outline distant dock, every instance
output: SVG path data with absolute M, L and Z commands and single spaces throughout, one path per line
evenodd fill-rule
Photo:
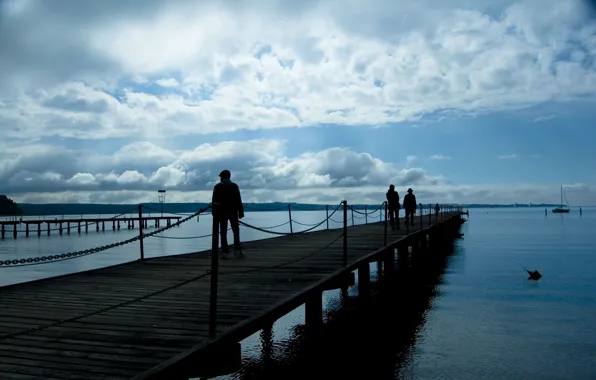
M 123 223 L 130 230 L 141 224 L 143 228 L 147 228 L 151 222 L 157 228 L 161 227 L 161 222 L 165 221 L 167 227 L 179 222 L 182 217 L 178 216 L 150 216 L 146 217 L 123 217 L 101 218 L 76 218 L 47 220 L 22 220 L 0 221 L 0 239 L 5 239 L 7 231 L 6 226 L 13 226 L 8 232 L 12 233 L 14 239 L 17 239 L 19 233 L 29 237 L 31 233 L 41 236 L 42 232 L 46 232 L 49 237 L 52 231 L 57 232 L 61 235 L 66 231 L 67 235 L 71 233 L 71 229 L 76 229 L 77 233 L 88 232 L 90 227 L 95 227 L 95 231 L 105 231 L 106 225 L 113 230 L 120 230 Z

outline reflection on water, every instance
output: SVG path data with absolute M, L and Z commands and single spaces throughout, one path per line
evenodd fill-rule
M 327 291 L 324 295 L 324 317 L 325 323 L 321 336 L 311 340 L 306 337 L 304 325 L 304 306 L 299 307 L 279 320 L 270 328 L 257 332 L 242 342 L 243 367 L 234 374 L 217 377 L 217 379 L 287 379 L 331 377 L 336 378 L 356 378 L 391 379 L 400 378 L 400 373 L 409 359 L 411 351 L 432 299 L 436 293 L 436 286 L 440 281 L 448 258 L 453 251 L 452 247 L 440 254 L 413 261 L 400 259 L 396 265 L 398 275 L 389 280 L 381 275 L 376 263 L 370 263 L 371 279 L 371 297 L 367 300 L 358 299 L 358 282 L 349 288 Z

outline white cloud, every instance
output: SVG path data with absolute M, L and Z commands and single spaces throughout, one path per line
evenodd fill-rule
M 442 155 L 441 154 L 437 154 L 429 157 L 430 160 L 451 160 L 451 157 Z
M 469 201 L 478 195 L 503 200 L 494 187 L 449 184 L 440 174 L 428 174 L 413 155 L 399 164 L 340 147 L 305 152 L 294 146 L 290 157 L 284 141 L 272 139 L 201 144 L 200 135 L 237 131 L 335 124 L 378 128 L 401 120 L 413 128 L 425 126 L 424 116 L 442 117 L 524 107 L 549 100 L 593 99 L 595 84 L 596 27 L 581 0 L 457 0 L 435 1 L 375 0 L 371 2 L 312 0 L 293 2 L 277 0 L 234 1 L 146 0 L 141 4 L 111 0 L 84 2 L 12 0 L 0 2 L 0 35 L 12 36 L 0 45 L 0 185 L 19 200 L 131 201 L 151 196 L 156 188 L 166 187 L 174 200 L 206 200 L 221 168 L 229 168 L 251 200 L 331 200 L 344 197 L 376 199 L 378 191 L 392 181 L 398 186 L 415 186 L 423 197 Z M 200 143 L 194 150 L 165 145 L 165 139 L 182 135 Z M 551 190 L 519 185 L 519 195 L 549 198 Z M 590 186 L 579 190 L 585 199 L 594 199 Z M 437 153 L 430 160 L 449 159 Z M 545 122 L 552 114 L 535 119 Z
M 556 115 L 549 115 L 545 116 L 541 116 L 534 118 L 533 122 L 536 123 L 547 121 L 556 118 Z
M 496 157 L 501 160 L 506 160 L 518 158 L 518 155 L 516 154 L 503 154 Z
M 581 0 L 473 1 L 460 0 L 415 2 L 375 0 L 371 3 L 316 1 L 293 3 L 271 0 L 256 1 L 240 5 L 236 2 L 144 1 L 142 7 L 106 0 L 93 5 L 49 2 L 12 2 L 3 16 L 3 34 L 15 37 L 0 46 L 0 128 L 7 137 L 61 136 L 79 138 L 93 138 L 215 133 L 240 129 L 277 128 L 328 123 L 377 126 L 386 123 L 417 119 L 426 114 L 443 110 L 477 113 L 486 110 L 523 107 L 548 100 L 565 100 L 594 94 L 596 72 L 590 62 L 596 51 L 595 29 Z M 149 90 L 153 84 L 163 91 Z

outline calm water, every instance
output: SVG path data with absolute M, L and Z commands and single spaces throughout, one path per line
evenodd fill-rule
M 382 301 L 393 308 L 363 316 L 366 312 L 361 311 L 345 318 L 350 321 L 336 328 L 340 331 L 326 345 L 321 359 L 302 360 L 297 353 L 300 339 L 299 328 L 291 327 L 304 322 L 304 309 L 300 308 L 277 322 L 273 330 L 273 345 L 263 344 L 261 334 L 256 334 L 243 342 L 244 366 L 237 374 L 219 378 L 288 378 L 311 377 L 321 374 L 343 376 L 362 376 L 373 379 L 497 379 L 596 380 L 596 233 L 596 209 L 585 208 L 582 216 L 575 210 L 567 215 L 544 215 L 544 210 L 530 209 L 473 209 L 468 222 L 461 228 L 465 239 L 457 240 L 444 275 L 420 280 L 419 288 L 441 282 L 428 294 L 415 294 L 409 304 L 404 304 L 403 295 L 397 292 Z M 340 307 L 341 301 L 338 291 L 326 292 L 325 299 L 327 310 Z M 524 268 L 540 270 L 544 277 L 538 282 L 528 281 Z M 269 359 L 263 356 L 264 347 L 271 353 Z
M 525 379 L 529 378 L 579 380 L 596 378 L 596 208 L 584 208 L 582 217 L 575 209 L 568 215 L 544 214 L 544 209 L 472 209 L 469 220 L 462 228 L 465 238 L 457 241 L 444 273 L 417 279 L 419 288 L 429 288 L 428 294 L 411 296 L 406 305 L 403 293 L 393 293 L 382 300 L 382 312 L 367 313 L 361 310 L 329 323 L 338 334 L 326 344 L 327 354 L 317 360 L 301 359 L 299 350 L 305 308 L 301 307 L 274 323 L 271 343 L 261 331 L 242 342 L 243 368 L 235 374 L 218 378 L 290 378 L 297 373 L 311 378 L 319 374 L 369 373 L 371 379 Z M 3 258 L 62 253 L 123 240 L 137 234 L 139 230 L 97 233 L 92 228 L 88 234 L 56 235 L 0 241 L 0 253 Z M 138 257 L 138 246 L 134 243 L 129 247 L 121 247 L 91 256 L 63 262 L 29 267 L 0 269 L 2 284 L 133 260 Z M 209 248 L 209 238 L 181 240 L 152 238 L 145 241 L 147 256 L 197 251 Z M 166 236 L 195 236 L 209 233 L 211 220 L 206 216 L 166 232 Z M 247 213 L 246 222 L 261 226 L 273 226 L 287 221 L 287 213 Z M 297 221 L 311 225 L 324 218 L 324 212 L 292 212 Z M 338 290 L 325 293 L 326 312 L 333 311 L 343 303 Z M 544 277 L 538 282 L 529 282 L 524 268 L 540 270 Z M 269 236 L 242 228 L 243 239 L 257 239 Z M 335 220 L 341 220 L 341 215 L 336 213 Z M 276 230 L 287 231 L 287 225 Z M 331 228 L 341 226 L 331 222 Z

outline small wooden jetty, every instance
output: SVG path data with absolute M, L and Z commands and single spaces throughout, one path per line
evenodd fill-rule
M 11 226 L 10 231 L 16 240 L 19 232 L 24 233 L 26 237 L 29 237 L 31 232 L 36 233 L 38 237 L 45 231 L 49 237 L 51 231 L 57 231 L 61 236 L 65 230 L 70 235 L 71 228 L 76 229 L 78 233 L 84 232 L 88 232 L 90 227 L 98 231 L 105 231 L 106 225 L 113 230 L 121 230 L 121 223 L 126 225 L 128 229 L 133 229 L 141 223 L 145 229 L 151 223 L 156 227 L 160 227 L 161 222 L 165 220 L 167 227 L 183 218 L 179 216 L 149 216 L 147 217 L 125 217 L 99 218 L 79 218 L 44 220 L 20 220 L 0 221 L 0 239 L 5 239 L 7 230 L 6 226 Z
M 460 210 L 418 216 L 413 226 L 392 232 L 386 221 L 348 227 L 344 208 L 344 227 L 243 243 L 245 258 L 218 259 L 211 251 L 141 260 L 130 263 L 0 288 L 0 378 L 6 380 L 110 379 L 115 380 L 184 379 L 201 375 L 206 362 L 226 360 L 226 356 L 239 356 L 238 342 L 301 305 L 306 304 L 306 327 L 314 331 L 322 324 L 322 291 L 348 286 L 356 269 L 360 292 L 365 292 L 370 281 L 370 263 L 382 263 L 384 272 L 391 273 L 395 266 L 396 254 L 415 254 L 456 235 L 462 222 Z

